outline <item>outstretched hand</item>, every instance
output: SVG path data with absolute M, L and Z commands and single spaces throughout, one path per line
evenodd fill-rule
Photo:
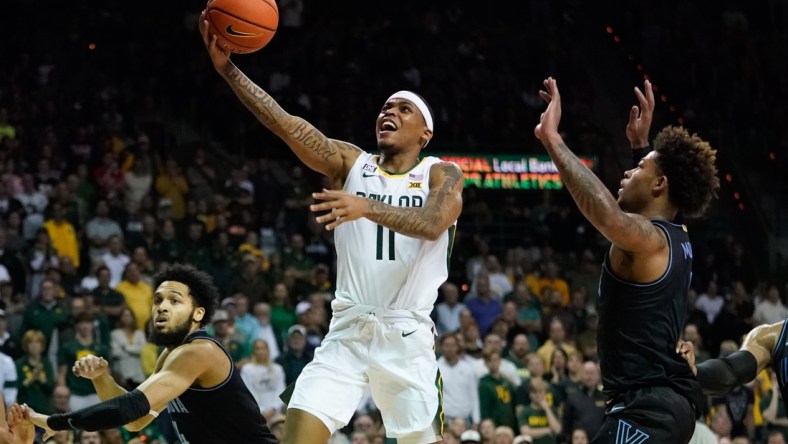
M 204 10 L 200 16 L 198 23 L 198 27 L 202 36 L 203 41 L 209 54 L 215 69 L 221 73 L 225 66 L 229 63 L 230 51 L 225 48 L 220 47 L 217 36 L 209 32 L 209 26 Z
M 637 87 L 633 88 L 640 104 L 632 107 L 630 112 L 629 121 L 626 127 L 626 135 L 633 149 L 646 147 L 649 143 L 649 132 L 653 117 L 653 112 L 655 108 L 655 101 L 652 86 L 649 80 L 645 80 L 644 85 L 645 94 Z
M 540 122 L 536 127 L 534 132 L 536 137 L 544 143 L 547 143 L 551 137 L 558 136 L 558 127 L 561 117 L 561 105 L 560 94 L 557 85 L 557 81 L 551 77 L 549 77 L 543 81 L 546 90 L 539 90 L 540 97 L 547 102 L 548 106 L 544 113 L 541 113 Z
M 48 416 L 36 412 L 31 408 L 25 404 L 20 405 L 16 403 L 12 405 L 11 410 L 13 416 L 20 418 L 24 421 L 29 421 L 34 425 L 44 430 L 44 441 L 55 435 L 56 432 L 50 428 L 47 423 Z
M 694 346 L 692 342 L 681 340 L 680 339 L 677 345 L 676 351 L 682 358 L 686 360 L 689 366 L 693 373 L 697 376 L 697 369 L 695 363 L 695 359 Z
M 35 430 L 34 425 L 27 414 L 23 410 L 19 404 L 13 404 L 9 410 L 8 417 L 8 423 L 9 429 L 12 435 L 12 442 L 15 444 L 30 444 L 34 442 L 35 436 Z
M 325 189 L 321 192 L 311 194 L 314 199 L 322 201 L 321 203 L 310 205 L 310 210 L 314 212 L 331 211 L 328 213 L 317 217 L 316 221 L 321 224 L 327 222 L 326 229 L 331 230 L 345 222 L 352 221 L 363 217 L 369 207 L 370 199 L 358 196 L 342 191 Z

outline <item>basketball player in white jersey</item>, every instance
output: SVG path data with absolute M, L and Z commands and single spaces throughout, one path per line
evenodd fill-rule
M 242 103 L 270 130 L 283 140 L 306 165 L 328 177 L 332 189 L 313 194 L 318 201 L 310 209 L 321 214 L 316 220 L 335 232 L 338 261 L 337 288 L 330 331 L 297 381 L 287 411 L 284 442 L 294 444 L 324 444 L 334 431 L 348 424 L 367 386 L 381 411 L 387 434 L 402 443 L 433 443 L 442 441 L 442 416 L 439 372 L 433 350 L 434 332 L 430 315 L 440 286 L 448 277 L 448 257 L 452 245 L 454 228 L 462 206 L 463 174 L 457 165 L 432 157 L 421 157 L 421 152 L 433 136 L 433 115 L 423 98 L 409 91 L 400 91 L 387 98 L 376 120 L 376 134 L 380 155 L 368 154 L 352 144 L 328 138 L 303 119 L 287 114 L 268 94 L 246 77 L 229 59 L 229 54 L 216 46 L 216 37 L 209 34 L 206 20 L 199 27 L 216 71 L 225 79 Z

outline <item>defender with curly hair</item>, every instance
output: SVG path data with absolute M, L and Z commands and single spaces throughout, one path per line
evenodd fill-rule
M 102 402 L 96 405 L 69 413 L 47 416 L 33 411 L 26 406 L 14 406 L 36 425 L 45 429 L 47 438 L 57 430 L 78 429 L 93 431 L 123 426 L 132 431 L 142 430 L 166 407 L 180 443 L 253 443 L 270 444 L 278 442 L 269 430 L 252 395 L 246 387 L 229 354 L 217 340 L 206 333 L 204 327 L 213 317 L 219 298 L 219 294 L 210 275 L 189 265 L 174 264 L 156 276 L 152 312 L 153 328 L 150 341 L 165 348 L 158 360 L 154 373 L 134 390 L 128 392 L 116 383 L 107 371 L 108 363 L 104 358 L 91 355 L 79 359 L 72 368 L 75 375 L 91 379 Z
M 603 184 L 569 149 L 557 131 L 562 109 L 556 80 L 548 77 L 540 94 L 548 104 L 535 131 L 556 165 L 564 183 L 583 214 L 612 244 L 605 257 L 599 287 L 599 314 L 598 347 L 604 389 L 610 398 L 604 422 L 592 443 L 687 443 L 692 437 L 696 418 L 702 410 L 704 403 L 700 387 L 689 366 L 675 351 L 687 317 L 687 293 L 691 279 L 692 249 L 686 226 L 673 223 L 677 217 L 689 218 L 702 216 L 719 189 L 715 152 L 707 142 L 681 128 L 668 126 L 658 133 L 652 152 L 648 147 L 648 137 L 655 102 L 650 82 L 645 82 L 645 94 L 635 87 L 640 106 L 632 106 L 626 133 L 633 149 L 634 167 L 623 174 L 617 200 Z

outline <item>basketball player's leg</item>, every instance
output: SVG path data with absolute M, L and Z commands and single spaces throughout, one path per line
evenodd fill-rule
M 429 444 L 442 442 L 443 425 L 442 390 L 442 382 L 433 349 L 434 345 L 434 333 L 428 325 L 413 321 L 393 324 L 381 324 L 381 334 L 373 343 L 375 354 L 370 356 L 370 366 L 368 370 L 371 395 L 376 405 L 380 410 L 388 438 L 396 438 L 398 444 Z
M 359 349 L 366 348 L 366 345 L 351 341 L 340 341 L 325 339 L 316 351 L 314 358 L 304 369 L 297 379 L 292 396 L 288 404 L 285 423 L 285 432 L 283 440 L 284 444 L 324 444 L 335 431 L 345 426 L 350 420 L 363 395 L 368 382 L 365 372 L 367 366 Z
M 310 443 L 323 443 L 327 442 L 331 435 L 329 429 L 321 419 L 314 415 L 303 410 L 295 408 L 289 408 L 286 413 L 285 430 L 283 440 L 283 444 Z

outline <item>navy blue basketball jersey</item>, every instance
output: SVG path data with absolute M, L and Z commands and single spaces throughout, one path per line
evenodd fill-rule
M 654 386 L 670 387 L 688 398 L 695 406 L 697 412 L 701 411 L 703 402 L 700 387 L 686 362 L 675 351 L 686 321 L 688 310 L 687 294 L 692 274 L 692 247 L 685 227 L 660 220 L 652 220 L 653 224 L 664 231 L 669 245 L 669 262 L 666 270 L 660 278 L 650 283 L 633 283 L 617 277 L 610 266 L 609 252 L 605 256 L 599 287 L 599 306 L 598 348 L 604 389 L 609 395 L 614 396 L 643 387 Z
M 204 444 L 220 444 L 253 443 L 272 444 L 278 442 L 270 432 L 259 410 L 258 405 L 242 380 L 232 360 L 220 343 L 203 329 L 199 329 L 188 336 L 183 343 L 187 343 L 197 340 L 211 340 L 221 347 L 225 355 L 232 365 L 227 379 L 215 387 L 205 388 L 193 385 L 182 394 L 168 403 L 167 409 L 172 418 L 174 428 L 180 443 Z
M 780 335 L 774 348 L 772 356 L 772 368 L 777 377 L 779 387 L 781 392 L 782 400 L 788 410 L 788 319 L 784 320 Z

